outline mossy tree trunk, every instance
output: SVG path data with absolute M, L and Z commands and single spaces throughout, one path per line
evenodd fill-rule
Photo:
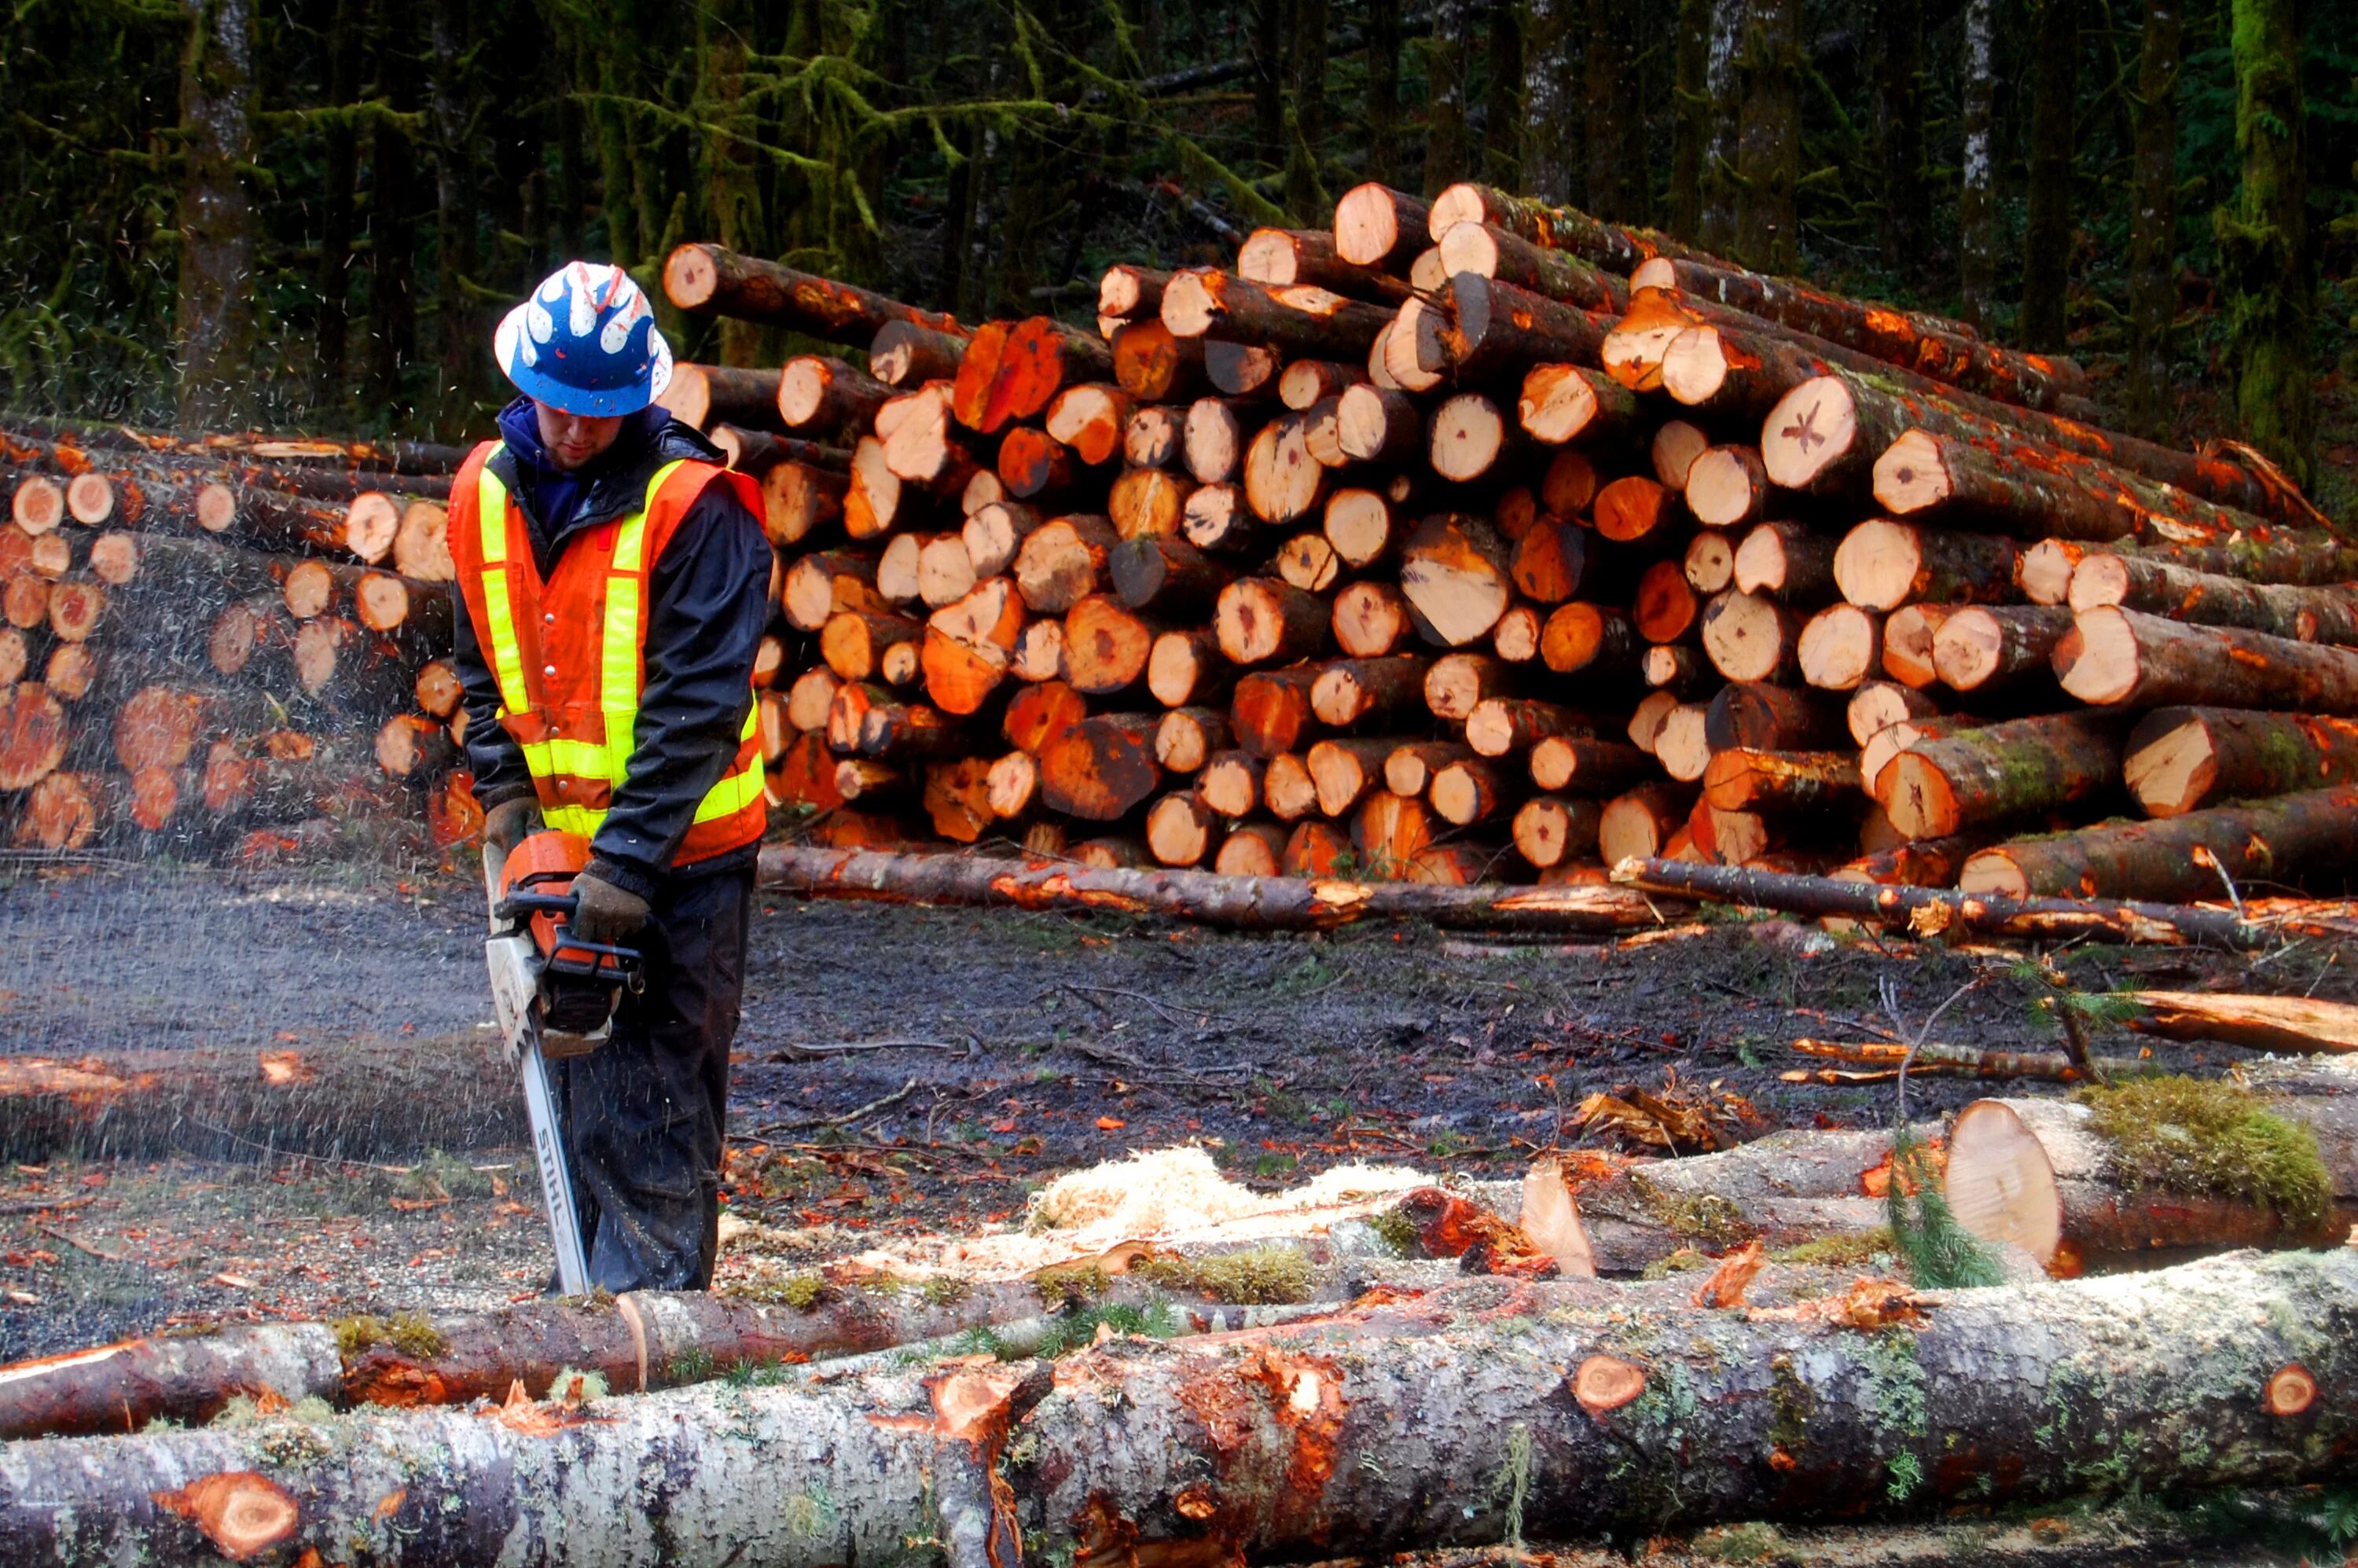
M 1741 120 L 1738 73 L 1738 59 L 1750 0 L 1709 0 L 1704 78 L 1709 104 L 1702 177 L 1702 202 L 1696 237 L 1703 249 L 1722 254 L 1734 250 L 1736 230 L 1738 150 Z
M 1799 270 L 1795 202 L 1801 152 L 1800 0 L 1749 0 L 1738 71 L 1742 99 L 1735 249 L 1741 260 L 1753 268 L 1779 275 Z
M 1673 132 L 1668 226 L 1676 236 L 1693 242 L 1698 239 L 1703 219 L 1704 178 L 1716 119 L 1709 81 L 1713 5 L 1710 0 L 1681 0 L 1675 16 Z
M 1987 335 L 1993 329 L 1996 216 L 1993 140 L 1995 87 L 1995 0 L 1966 0 L 1963 20 L 1963 54 L 1960 92 L 1963 142 L 1959 195 L 1961 319 Z
M 2125 410 L 2136 433 L 2158 438 L 2167 436 L 2169 420 L 2169 328 L 2179 308 L 2175 265 L 2177 210 L 2177 90 L 2181 60 L 2182 0 L 2147 0 L 2142 35 L 2135 132 L 2135 173 L 2129 306 L 2132 342 L 2127 363 Z
M 752 48 L 753 6 L 746 0 L 708 0 L 696 10 L 704 182 L 715 235 L 722 245 L 745 255 L 770 256 L 775 252 L 765 217 L 755 143 L 758 133 L 752 106 L 748 102 L 747 58 Z M 719 362 L 724 365 L 743 366 L 779 362 L 773 332 L 758 324 L 724 317 L 719 323 Z
M 441 372 L 438 384 L 446 403 L 456 395 L 455 404 L 441 410 L 445 420 L 460 416 L 468 391 L 482 383 L 479 369 L 490 334 L 477 330 L 481 311 L 470 296 L 477 276 L 476 231 L 478 219 L 471 59 L 471 7 L 463 0 L 434 0 L 430 19 L 432 62 L 430 105 L 434 146 L 437 227 L 436 339 Z
M 2063 351 L 2068 334 L 2068 288 L 2073 219 L 2072 182 L 2073 116 L 2076 88 L 2080 0 L 2033 0 L 2031 81 L 2022 308 L 2019 335 L 2024 347 L 2040 353 Z
M 1256 145 L 1262 157 L 1272 163 L 1282 163 L 1284 157 L 1283 120 L 1289 25 L 1293 8 L 1292 0 L 1251 0 L 1250 59 Z
M 1467 90 L 1476 20 L 1482 0 L 1435 0 L 1426 57 L 1428 90 L 1423 179 L 1423 192 L 1429 198 L 1468 176 L 1470 141 L 1467 122 Z
M 1925 177 L 1925 164 L 1921 0 L 1877 0 L 1875 21 L 1874 103 L 1879 190 L 1877 241 L 1882 265 L 1887 271 L 1905 276 L 1920 272 L 1930 226 L 1930 182 Z
M 2305 103 L 2300 77 L 2302 49 L 2299 0 L 2232 0 L 2232 39 L 2237 87 L 2236 142 L 2242 174 L 2235 201 L 2214 214 L 2227 306 L 2238 417 L 2244 438 L 2305 485 L 2311 476 L 2315 418 L 2311 377 L 2311 341 L 2315 299 L 2305 211 Z
M 1570 84 L 1580 30 L 1574 26 L 1579 0 L 1524 0 L 1522 106 L 1528 129 L 1521 158 L 1522 189 L 1540 200 L 1559 206 L 1570 202 L 1577 140 Z
M 1399 132 L 1399 93 L 1401 54 L 1401 0 L 1369 0 L 1367 8 L 1368 46 L 1366 57 L 1365 105 L 1368 144 L 1368 178 L 1388 184 L 1398 184 L 1402 166 L 1397 149 Z
M 179 124 L 184 152 L 177 216 L 180 245 L 175 318 L 179 370 L 179 423 L 191 429 L 235 426 L 250 412 L 254 329 L 253 308 L 255 261 L 253 210 L 242 171 L 254 161 L 254 22 L 250 0 L 181 0 L 188 27 L 179 83 Z
M 342 403 L 349 330 L 358 138 L 356 123 L 347 115 L 329 119 L 322 132 L 323 184 L 317 284 L 319 297 L 312 388 L 313 407 L 325 412 Z M 357 95 L 360 61 L 365 37 L 369 0 L 337 0 L 328 57 L 328 97 L 330 109 L 348 109 Z
M 396 418 L 408 412 L 408 402 L 401 386 L 403 370 L 416 358 L 416 159 L 414 141 L 401 122 L 387 115 L 377 120 L 371 134 L 370 179 L 367 395 L 371 403 Z M 370 36 L 380 64 L 376 92 L 396 112 L 415 110 L 415 65 L 389 16 L 381 12 Z
M 1320 149 L 1325 138 L 1327 116 L 1327 87 L 1331 7 L 1329 0 L 1295 0 L 1291 84 L 1285 139 L 1286 149 L 1283 204 L 1294 221 L 1314 225 L 1325 216 L 1330 204 L 1319 169 Z
M 1584 32 L 1584 95 L 1585 207 L 1592 215 L 1612 222 L 1625 218 L 1626 169 L 1621 155 L 1620 115 L 1623 94 L 1619 86 L 1625 67 L 1621 22 L 1625 6 L 1621 0 L 1586 0 Z
M 1524 108 L 1520 93 L 1526 42 L 1520 5 L 1513 0 L 1500 0 L 1490 6 L 1487 45 L 1488 64 L 1482 149 L 1479 161 L 1480 178 L 1486 182 L 1509 190 L 1523 190 Z

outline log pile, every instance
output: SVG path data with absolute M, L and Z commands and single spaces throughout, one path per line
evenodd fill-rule
M 1094 335 L 1044 318 L 968 326 L 700 244 L 673 256 L 674 302 L 843 344 L 766 373 L 708 372 L 687 400 L 727 414 L 769 493 L 781 592 L 762 703 L 773 801 L 808 815 L 818 844 L 858 851 L 998 841 L 1096 867 L 1377 881 L 1599 883 L 1627 856 L 2036 900 L 2233 901 L 2263 887 L 2334 891 L 2358 850 L 2358 555 L 2291 486 L 2240 448 L 2191 453 L 2114 433 L 2076 364 L 1989 344 L 1963 325 L 1812 291 L 1567 211 L 1465 184 L 1427 203 L 1370 184 L 1338 203 L 1331 231 L 1257 231 L 1228 266 L 1108 271 Z
M 466 836 L 479 820 L 459 758 L 460 690 L 449 664 L 454 609 L 444 509 L 460 449 L 223 436 L 193 440 L 118 427 L 14 419 L 0 425 L 0 482 L 11 507 L 0 535 L 0 831 L 20 849 L 286 859 L 349 851 L 354 837 L 421 821 L 446 844 Z

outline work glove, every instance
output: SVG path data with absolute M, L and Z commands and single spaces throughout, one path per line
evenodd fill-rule
M 535 796 L 526 795 L 504 802 L 493 807 L 486 814 L 483 829 L 485 847 L 505 854 L 511 852 L 537 825 L 539 815 L 538 802 Z
M 579 903 L 568 925 L 573 935 L 585 941 L 608 945 L 622 944 L 641 930 L 649 919 L 649 901 L 585 871 L 575 876 L 571 890 Z

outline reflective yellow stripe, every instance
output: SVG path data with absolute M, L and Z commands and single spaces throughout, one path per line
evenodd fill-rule
M 720 781 L 699 803 L 693 820 L 699 824 L 734 815 L 763 795 L 763 771 L 760 758 L 756 755 L 743 770 Z
M 642 654 L 638 631 L 642 607 L 646 517 L 664 484 L 683 466 L 683 459 L 662 465 L 649 480 L 642 510 L 619 522 L 608 581 L 601 641 L 600 702 L 605 723 L 605 754 L 601 768 L 582 771 L 607 779 L 617 789 L 624 784 L 635 742 L 635 724 L 639 708 Z
M 484 567 L 481 579 L 495 677 L 505 712 L 521 713 L 530 707 L 506 569 L 507 496 L 505 487 L 492 470 L 488 456 L 480 472 L 478 488 L 479 537 Z

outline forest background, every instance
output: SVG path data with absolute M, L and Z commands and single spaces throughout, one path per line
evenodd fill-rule
M 972 319 L 1050 312 L 1087 323 L 1107 263 L 1223 263 L 1252 226 L 1324 224 L 1342 190 L 1370 178 L 1426 193 L 1470 177 L 1674 232 L 1756 266 L 1966 319 L 2002 341 L 2079 355 L 2129 426 L 2180 438 L 2241 433 L 2305 476 L 2337 513 L 2358 502 L 2358 0 L 12 0 L 0 25 L 0 405 L 142 423 L 464 437 L 506 397 L 488 347 L 498 313 L 568 255 L 618 260 L 651 287 L 674 243 L 706 238 Z M 763 365 L 806 346 L 745 324 L 687 321 L 663 308 L 682 357 Z

